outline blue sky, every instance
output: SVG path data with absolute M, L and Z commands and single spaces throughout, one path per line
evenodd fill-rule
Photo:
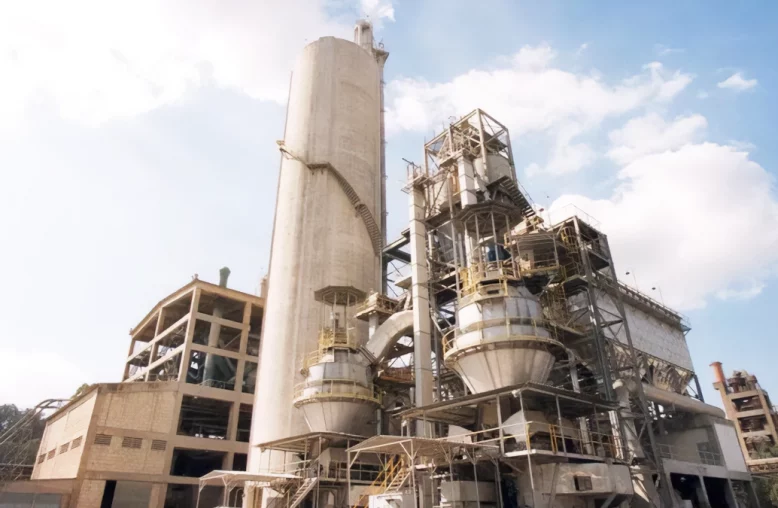
M 139 1 L 131 9 L 119 3 L 82 0 L 64 5 L 40 0 L 0 7 L 0 186 L 0 263 L 6 272 L 0 302 L 4 324 L 0 347 L 7 368 L 0 372 L 0 401 L 29 405 L 47 396 L 69 396 L 81 382 L 119 381 L 128 345 L 127 331 L 162 297 L 189 281 L 192 274 L 214 281 L 221 265 L 232 268 L 231 286 L 253 293 L 267 267 L 279 157 L 275 141 L 282 137 L 286 88 L 295 56 L 305 43 L 327 34 L 349 37 L 354 18 L 369 10 L 390 56 L 386 69 L 387 95 L 389 226 L 394 235 L 405 226 L 404 159 L 421 160 L 423 141 L 450 118 L 480 106 L 510 127 L 519 177 L 535 201 L 553 214 L 572 202 L 596 217 L 611 240 L 620 272 L 634 271 L 640 289 L 661 288 L 664 300 L 689 315 L 693 329 L 687 337 L 707 400 L 718 403 L 707 364 L 720 359 L 727 369 L 747 369 L 758 375 L 765 389 L 778 388 L 778 376 L 771 367 L 778 258 L 778 151 L 774 146 L 778 76 L 771 53 L 778 44 L 775 3 L 687 2 L 487 2 L 355 0 L 290 0 L 283 2 Z

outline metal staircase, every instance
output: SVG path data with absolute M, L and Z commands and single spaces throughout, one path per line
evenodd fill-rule
M 361 200 L 355 189 L 351 185 L 345 177 L 333 166 L 328 162 L 316 162 L 310 163 L 289 151 L 285 146 L 283 141 L 278 141 L 279 149 L 291 158 L 300 162 L 313 171 L 318 170 L 327 171 L 333 175 L 350 202 L 360 216 L 366 228 L 376 255 L 380 255 L 383 249 L 384 237 L 381 229 L 367 206 Z
M 318 482 L 318 476 L 313 478 L 306 478 L 296 489 L 290 498 L 288 503 L 287 508 L 296 508 L 304 499 L 311 491 Z
M 412 469 L 406 463 L 404 459 L 400 458 L 396 458 L 387 462 L 383 469 L 370 486 L 368 486 L 351 508 L 358 508 L 363 506 L 370 496 L 386 494 L 396 492 L 402 489 L 411 474 Z
M 489 187 L 498 187 L 509 196 L 513 203 L 520 209 L 522 214 L 526 218 L 534 217 L 536 214 L 535 210 L 526 191 L 522 188 L 518 182 L 508 177 L 505 176 L 494 181 Z
M 42 417 L 45 411 L 57 409 L 67 403 L 68 399 L 47 399 L 37 405 L 33 408 L 26 411 L 16 423 L 0 433 L 0 488 L 5 483 L 28 478 L 32 472 L 34 464 L 29 462 L 29 448 L 33 441 L 33 427 Z

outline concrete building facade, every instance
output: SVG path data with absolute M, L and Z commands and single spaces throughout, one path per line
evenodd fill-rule
M 14 506 L 51 506 L 74 508 L 126 507 L 171 508 L 195 506 L 198 477 L 218 469 L 245 470 L 246 466 L 261 324 L 264 302 L 262 298 L 227 288 L 224 272 L 222 285 L 215 285 L 196 279 L 164 299 L 131 331 L 130 347 L 121 383 L 101 383 L 91 387 L 49 417 L 30 481 L 12 483 L 0 497 L 0 506 L 12 502 Z M 216 488 L 203 490 L 202 496 L 218 495 Z

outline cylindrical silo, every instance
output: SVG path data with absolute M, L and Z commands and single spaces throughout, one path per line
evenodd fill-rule
M 299 369 L 304 357 L 317 347 L 321 302 L 316 301 L 315 290 L 330 286 L 351 287 L 365 293 L 380 289 L 381 218 L 383 213 L 381 193 L 381 73 L 386 54 L 364 39 L 369 32 L 362 21 L 355 34 L 360 44 L 332 37 L 321 38 L 305 47 L 294 68 L 291 84 L 276 207 L 258 378 L 254 403 L 249 464 L 249 472 L 262 469 L 256 444 L 309 432 L 301 410 L 294 407 L 294 386 L 305 379 Z M 360 337 L 367 338 L 366 330 L 358 330 Z

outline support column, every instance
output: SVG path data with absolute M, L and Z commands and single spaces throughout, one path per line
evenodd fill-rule
M 704 478 L 702 475 L 698 475 L 699 485 L 697 492 L 698 497 L 700 500 L 703 508 L 711 508 L 710 502 L 708 496 L 706 487 L 704 482 Z
M 477 199 L 474 175 L 474 169 L 471 161 L 461 156 L 457 159 L 457 166 L 460 203 L 463 210 L 466 206 L 477 204 Z M 476 239 L 465 233 L 466 237 L 465 245 L 466 253 L 466 259 L 465 266 L 475 261 L 473 253 L 473 250 L 477 248 Z
M 413 316 L 414 320 L 414 346 L 415 406 L 421 407 L 432 403 L 433 380 L 431 362 L 431 325 L 428 282 L 427 249 L 426 241 L 427 237 L 426 225 L 424 221 L 425 215 L 425 200 L 423 190 L 414 186 L 410 194 L 410 238 Z M 416 435 L 429 437 L 427 430 L 429 426 L 419 419 L 416 423 Z

